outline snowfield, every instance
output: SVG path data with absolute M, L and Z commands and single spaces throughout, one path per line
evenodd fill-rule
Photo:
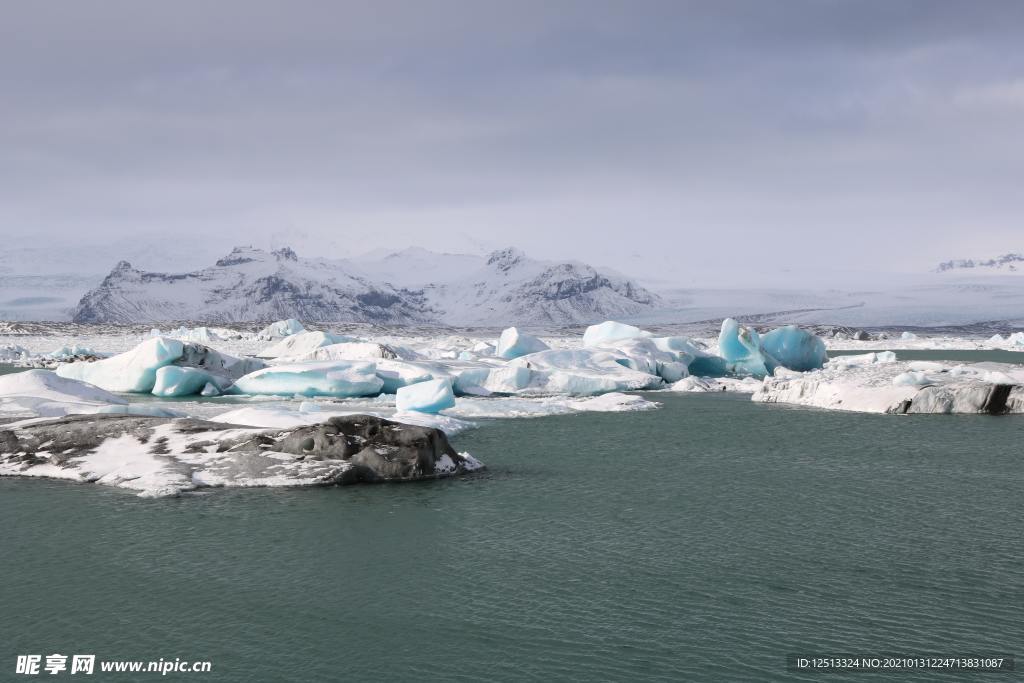
M 892 350 L 1024 351 L 1024 334 L 1012 331 L 984 336 L 933 335 L 897 329 L 870 335 L 835 329 L 808 330 L 786 325 L 768 332 L 727 318 L 712 337 L 706 325 L 689 336 L 664 327 L 647 329 L 610 320 L 574 333 L 543 334 L 520 329 L 387 329 L 359 325 L 317 330 L 292 319 L 265 326 L 148 328 L 80 326 L 8 326 L 0 336 L 1 363 L 38 369 L 0 375 L 0 436 L 69 416 L 118 416 L 158 420 L 201 420 L 227 430 L 296 430 L 363 415 L 453 435 L 495 419 L 517 419 L 588 412 L 656 411 L 658 392 L 700 393 L 726 391 L 750 394 L 753 401 L 823 409 L 895 414 L 933 413 L 1024 413 L 1024 365 L 1011 363 L 900 360 Z M 199 485 L 309 485 L 342 476 L 342 464 L 326 469 L 292 460 L 288 468 L 273 467 L 274 474 L 247 478 L 236 468 L 268 464 L 264 458 L 231 464 L 231 479 L 196 469 L 192 443 L 180 435 L 167 441 L 169 452 L 152 453 L 131 430 L 90 445 L 78 458 L 57 464 L 36 459 L 28 466 L 16 452 L 0 452 L 0 474 L 61 477 L 138 489 L 149 495 L 172 494 Z M 865 350 L 860 354 L 828 357 L 829 350 Z M 452 469 L 441 458 L 438 473 Z

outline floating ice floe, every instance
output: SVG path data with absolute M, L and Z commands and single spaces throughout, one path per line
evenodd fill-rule
M 1024 367 L 994 363 L 984 363 L 957 365 L 929 362 L 897 362 L 882 354 L 868 354 L 862 357 L 848 357 L 829 362 L 824 369 L 803 374 L 766 378 L 757 392 L 752 397 L 754 401 L 786 403 L 832 409 L 880 413 L 975 413 L 996 414 L 1024 412 Z

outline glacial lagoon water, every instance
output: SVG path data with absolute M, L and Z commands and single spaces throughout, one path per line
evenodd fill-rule
M 489 422 L 454 439 L 490 467 L 483 474 L 427 483 L 316 489 L 215 490 L 174 499 L 140 499 L 121 489 L 43 480 L 0 479 L 0 638 L 5 681 L 18 654 L 91 653 L 106 659 L 201 659 L 213 661 L 212 674 L 170 675 L 165 680 L 256 681 L 421 680 L 823 680 L 788 672 L 788 653 L 1024 654 L 1024 466 L 1020 447 L 1024 421 L 1016 417 L 863 415 L 751 403 L 747 396 L 650 394 L 662 410 L 631 414 L 587 414 Z M 937 680 L 933 674 L 870 675 L 871 680 Z

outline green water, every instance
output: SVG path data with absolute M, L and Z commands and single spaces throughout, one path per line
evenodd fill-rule
M 174 499 L 139 499 L 122 490 L 52 481 L 0 479 L 0 660 L 9 679 L 18 653 L 95 653 L 99 658 L 212 660 L 213 674 L 181 676 L 176 680 L 244 681 L 597 680 L 800 680 L 785 668 L 786 653 L 1011 653 L 1024 651 L 1024 465 L 1019 455 L 1024 419 L 978 416 L 874 416 L 756 404 L 741 395 L 650 395 L 665 406 L 649 413 L 580 415 L 489 422 L 455 440 L 490 466 L 485 474 L 428 483 L 321 489 L 222 490 Z M 934 673 L 891 676 L 891 680 L 936 680 Z

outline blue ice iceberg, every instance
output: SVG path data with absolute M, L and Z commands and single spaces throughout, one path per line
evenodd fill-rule
M 445 409 L 455 407 L 455 398 L 453 393 L 451 379 L 444 378 L 403 386 L 398 389 L 396 397 L 396 408 L 400 411 L 412 411 L 435 414 Z
M 762 353 L 759 335 L 753 329 L 740 325 L 735 319 L 728 318 L 723 321 L 719 338 L 719 354 L 726 362 L 728 370 L 731 374 L 745 376 L 764 377 L 771 374 L 775 364 Z
M 209 383 L 221 394 L 228 383 L 203 370 L 196 368 L 171 365 L 159 368 L 156 372 L 155 384 L 152 390 L 153 395 L 163 397 L 174 397 L 189 396 L 202 393 Z
M 76 362 L 59 366 L 56 370 L 57 375 L 65 378 L 79 380 L 92 384 L 108 391 L 119 392 L 148 393 L 155 387 L 157 370 L 178 360 L 184 354 L 184 344 L 178 340 L 160 337 L 146 340 L 128 351 L 109 358 L 93 362 Z
M 821 369 L 828 358 L 824 342 L 818 337 L 812 333 L 791 325 L 773 330 L 765 334 L 761 339 L 761 349 L 779 365 L 791 370 L 802 372 L 817 369 Z
M 757 332 L 730 318 L 723 321 L 719 342 L 719 352 L 724 360 L 728 374 L 755 376 L 762 378 L 772 374 L 777 366 L 801 372 L 822 368 L 828 359 L 824 342 L 814 334 L 791 325 L 773 330 L 760 337 Z M 691 363 L 691 374 L 701 374 L 695 371 Z

